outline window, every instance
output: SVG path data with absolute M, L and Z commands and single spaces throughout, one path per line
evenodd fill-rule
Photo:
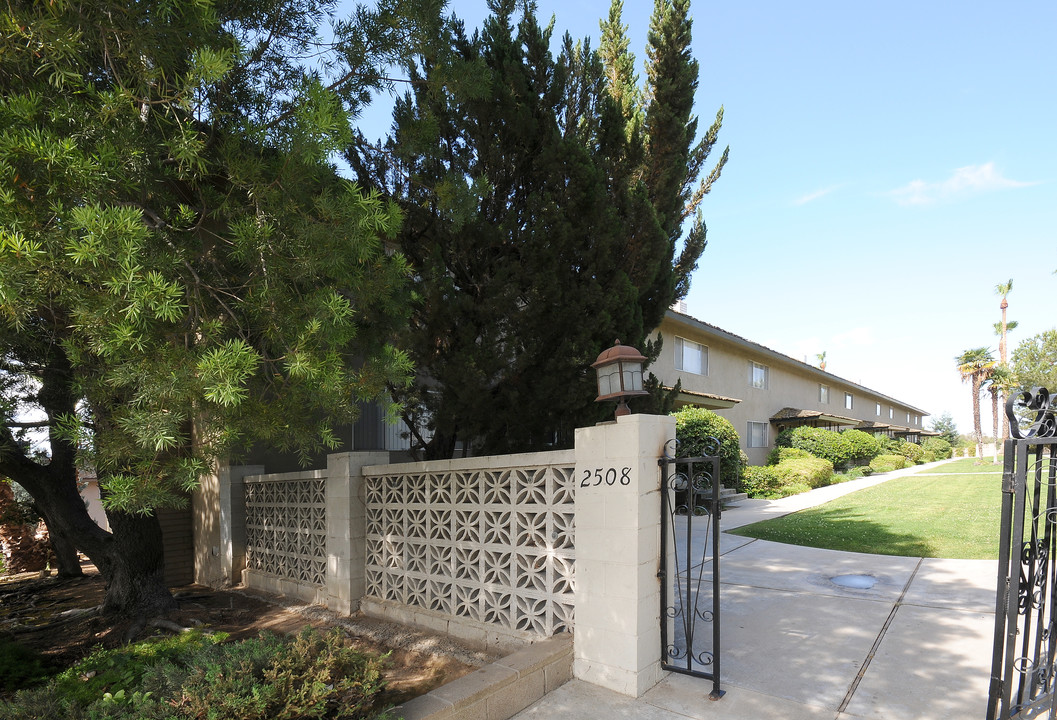
M 853 409 L 853 395 L 850 393 L 845 393 L 845 398 L 844 407 L 849 410 Z
M 879 418 L 881 416 L 882 408 L 880 403 L 876 403 L 876 414 Z
M 907 424 L 910 424 L 911 418 L 911 413 L 907 412 L 906 415 L 906 420 Z
M 829 387 L 825 385 L 819 385 L 819 402 L 823 404 L 829 404 Z
M 675 337 L 675 366 L 677 370 L 700 375 L 708 375 L 708 347 L 680 337 Z
M 889 419 L 894 419 L 894 408 L 891 408 L 890 406 L 889 413 Z
M 752 387 L 759 389 L 767 389 L 768 385 L 768 367 L 759 363 L 751 362 L 750 373 L 750 382 Z
M 915 415 L 914 415 L 913 419 L 913 423 L 914 425 L 918 425 L 919 423 L 919 416 Z
M 768 440 L 768 424 L 764 422 L 760 422 L 748 421 L 748 447 L 752 448 L 767 447 L 769 443 Z

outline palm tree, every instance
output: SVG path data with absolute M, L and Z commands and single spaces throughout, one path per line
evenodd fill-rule
M 974 436 L 977 447 L 977 457 L 980 458 L 982 454 L 982 435 L 980 411 L 980 392 L 982 382 L 995 362 L 990 350 L 984 346 L 964 351 L 961 355 L 955 358 L 962 380 L 970 382 L 972 390 L 974 429 Z
M 998 463 L 999 414 L 1000 398 L 1007 396 L 1009 391 L 1016 386 L 1016 378 L 1012 371 L 1000 362 L 989 369 L 983 383 L 991 396 L 993 416 L 993 426 L 995 438 L 993 462 Z M 1003 416 L 1007 433 L 1008 431 L 1008 419 Z
M 1007 331 L 1012 328 L 1007 321 L 1006 312 L 1008 307 L 1007 296 L 1011 292 L 1013 284 L 1013 280 L 1009 278 L 1008 282 L 998 284 L 995 288 L 996 294 L 1001 295 L 1001 301 L 1000 308 L 1002 315 L 1000 326 L 996 325 L 1000 339 L 999 351 L 1000 361 L 1004 366 L 1007 362 Z
M 994 323 L 995 333 L 1000 339 L 1000 365 L 1008 370 L 1008 365 L 1005 358 L 1007 349 L 1006 336 L 1008 332 L 1013 330 L 1018 326 L 1018 322 L 1014 320 L 1005 321 L 1005 308 L 1008 304 L 1003 300 L 1002 310 L 1003 312 L 1003 321 Z M 1002 418 L 1002 439 L 1003 441 L 1009 437 L 1009 424 L 1008 419 L 1003 413 Z M 1016 387 L 1016 383 L 1010 382 L 1007 386 L 1001 387 L 1002 400 L 1008 396 L 1008 390 Z M 996 288 L 1001 289 L 1006 286 L 1000 285 Z
M 821 353 L 816 355 L 819 362 L 819 366 L 821 370 L 825 371 L 827 363 L 826 362 L 826 350 Z

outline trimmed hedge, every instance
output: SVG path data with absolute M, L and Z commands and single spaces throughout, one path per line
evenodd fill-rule
M 866 464 L 873 458 L 881 453 L 882 445 L 880 439 L 869 433 L 860 430 L 850 429 L 839 433 L 848 444 L 850 449 L 850 462 L 857 464 Z
M 743 490 L 751 497 L 756 498 L 775 499 L 804 492 L 831 484 L 834 477 L 833 466 L 829 461 L 809 456 L 790 458 L 775 465 L 759 466 L 750 466 L 745 468 Z
M 816 457 L 829 461 L 837 468 L 844 468 L 853 456 L 852 444 L 844 438 L 842 433 L 808 426 L 802 426 L 789 431 L 782 431 L 776 441 L 776 445 L 801 449 Z
M 889 472 L 894 470 L 901 469 L 907 466 L 907 460 L 903 455 L 886 454 L 875 457 L 870 463 L 870 468 L 876 473 Z
M 776 447 L 769 453 L 767 465 L 776 465 L 784 461 L 793 459 L 813 457 L 810 453 L 799 448 L 787 447 Z
M 726 487 L 739 488 L 743 465 L 741 459 L 740 438 L 730 421 L 704 408 L 688 406 L 672 414 L 676 419 L 676 437 L 679 443 L 679 456 L 684 457 L 695 457 L 711 453 L 710 438 L 716 438 L 720 444 L 719 450 L 721 483 Z

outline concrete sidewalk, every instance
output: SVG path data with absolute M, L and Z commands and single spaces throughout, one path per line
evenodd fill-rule
M 718 702 L 707 699 L 712 682 L 673 673 L 639 699 L 633 699 L 574 679 L 515 717 L 523 720 L 548 718 L 678 720 L 688 718 L 734 720 L 777 718 L 785 720 L 926 720 L 983 718 L 989 680 L 997 569 L 996 561 L 922 559 L 840 552 L 780 544 L 723 534 L 721 538 L 721 687 L 727 692 Z M 776 501 L 749 500 L 725 512 L 720 527 L 724 530 L 822 503 L 842 494 L 923 469 L 918 468 L 859 480 Z M 864 575 L 873 586 L 856 590 L 832 581 L 844 575 Z

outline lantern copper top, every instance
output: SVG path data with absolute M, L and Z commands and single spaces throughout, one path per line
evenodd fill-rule
M 598 357 L 591 367 L 596 368 L 618 362 L 644 362 L 646 359 L 638 350 L 631 346 L 623 346 L 618 339 L 613 346 L 603 351 Z

